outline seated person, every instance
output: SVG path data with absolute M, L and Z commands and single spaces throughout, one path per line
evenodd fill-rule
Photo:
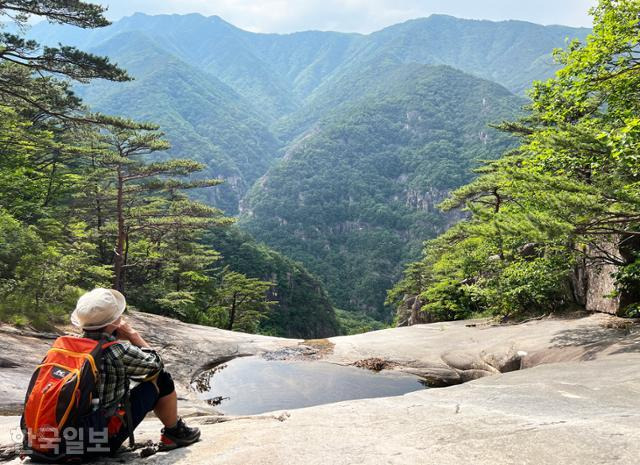
M 112 453 L 116 452 L 129 435 L 128 427 L 123 424 L 115 413 L 122 410 L 127 393 L 129 393 L 131 421 L 134 430 L 142 421 L 148 412 L 153 411 L 164 426 L 161 432 L 161 441 L 163 450 L 186 446 L 198 441 L 200 437 L 200 429 L 188 427 L 178 415 L 177 406 L 177 397 L 171 375 L 163 369 L 163 363 L 160 357 L 134 328 L 121 317 L 126 305 L 125 297 L 116 290 L 97 288 L 81 296 L 71 317 L 72 323 L 83 331 L 83 337 L 110 342 L 116 342 L 103 349 L 100 383 L 98 387 L 100 406 L 109 418 L 109 447 Z M 142 381 L 129 391 L 129 384 L 132 379 Z

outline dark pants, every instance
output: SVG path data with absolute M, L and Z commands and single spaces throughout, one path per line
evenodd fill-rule
M 155 383 L 148 381 L 139 384 L 130 391 L 130 398 L 133 430 L 142 422 L 146 415 L 154 409 L 159 399 L 173 393 L 175 389 L 174 383 L 169 373 L 163 370 L 159 375 Z M 128 429 L 126 425 L 123 425 L 117 434 L 109 438 L 109 446 L 112 452 L 116 452 L 128 437 Z

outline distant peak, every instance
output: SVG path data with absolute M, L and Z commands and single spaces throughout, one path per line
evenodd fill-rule
M 435 13 L 423 19 L 429 19 L 436 20 L 440 19 L 453 20 L 460 20 L 460 18 L 451 15 L 445 14 Z
M 222 27 L 230 29 L 237 29 L 237 27 L 217 15 L 205 16 L 199 13 L 191 13 L 149 14 L 137 12 L 129 16 L 126 16 L 117 21 L 117 23 L 126 24 L 142 24 L 152 26 L 160 24 L 163 27 L 168 24 L 182 25 L 183 28 L 185 23 L 189 24 L 193 24 L 197 26 L 206 25 L 210 25 Z
M 199 13 L 188 13 L 184 14 L 176 13 L 171 13 L 151 14 L 140 12 L 136 12 L 131 15 L 122 18 L 142 18 L 165 17 L 194 17 L 204 18 L 206 17 Z
M 424 26 L 447 26 L 453 24 L 476 24 L 513 25 L 521 25 L 530 27 L 550 29 L 557 28 L 579 31 L 586 31 L 590 29 L 572 26 L 554 25 L 545 25 L 531 22 L 526 20 L 512 19 L 497 20 L 491 19 L 467 18 L 462 18 L 445 14 L 432 14 L 429 16 L 410 19 L 403 22 L 391 25 L 378 31 L 373 32 L 372 34 L 389 30 L 394 30 L 405 27 Z

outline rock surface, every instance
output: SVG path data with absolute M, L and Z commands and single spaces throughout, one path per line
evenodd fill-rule
M 602 242 L 597 246 L 593 245 L 587 248 L 585 257 L 580 260 L 574 271 L 572 278 L 574 297 L 577 303 L 585 307 L 587 311 L 608 313 L 614 315 L 624 315 L 627 306 L 638 300 L 630 291 L 617 287 L 615 274 L 621 270 L 619 264 L 628 264 L 633 262 L 640 247 L 640 237 L 615 235 L 608 240 Z M 603 259 L 587 258 L 587 256 L 598 257 L 607 257 L 607 260 Z M 611 261 L 618 263 L 614 265 Z
M 597 263 L 586 267 L 586 295 L 585 308 L 590 311 L 594 311 L 603 312 L 616 315 L 622 310 L 623 305 L 622 293 L 618 291 L 616 284 L 614 275 L 619 271 L 619 267 L 612 264 L 604 263 Z M 597 250 L 593 251 L 595 255 L 604 254 L 624 262 L 619 249 L 616 243 L 606 242 L 601 245 L 601 251 Z
M 147 314 L 132 314 L 133 323 L 160 350 L 180 384 L 183 413 L 202 415 L 189 421 L 201 424 L 204 439 L 194 447 L 141 459 L 136 451 L 120 457 L 128 463 L 241 464 L 385 464 L 528 464 L 637 464 L 640 452 L 640 328 L 634 324 L 605 315 L 594 315 L 584 318 L 535 320 L 524 324 L 492 326 L 483 321 L 441 323 L 386 330 L 361 335 L 311 341 L 290 340 L 250 335 L 194 326 Z M 439 386 L 475 380 L 458 386 L 414 392 L 401 397 L 360 400 L 244 418 L 220 417 L 196 400 L 187 387 L 194 374 L 227 356 L 262 353 L 274 358 L 315 358 L 343 364 L 379 359 L 389 368 L 417 373 Z M 0 370 L 0 400 L 7 411 L 20 404 L 30 371 L 52 341 L 19 334 L 9 328 L 1 328 L 0 348 L 4 361 Z M 10 441 L 10 429 L 18 424 L 15 416 L 0 418 L 0 444 Z M 159 425 L 154 419 L 143 422 L 138 439 L 157 439 Z
M 191 419 L 203 429 L 202 441 L 187 449 L 159 453 L 143 460 L 137 453 L 124 454 L 120 459 L 127 463 L 188 464 L 281 464 L 294 463 L 299 465 L 354 464 L 432 464 L 442 465 L 466 463 L 477 465 L 516 464 L 574 464 L 579 465 L 612 464 L 637 464 L 640 456 L 640 356 L 636 353 L 625 353 L 603 360 L 588 362 L 552 364 L 486 378 L 450 388 L 419 391 L 400 397 L 360 400 L 220 422 L 215 416 Z M 157 440 L 159 425 L 155 419 L 143 423 L 139 438 Z M 0 418 L 1 442 L 9 441 L 9 429 L 17 424 L 17 417 Z

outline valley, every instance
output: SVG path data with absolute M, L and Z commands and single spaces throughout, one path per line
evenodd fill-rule
M 310 31 L 284 35 L 251 33 L 237 28 L 218 17 L 134 14 L 106 28 L 87 31 L 44 24 L 35 25 L 28 34 L 46 44 L 61 41 L 108 57 L 127 69 L 136 80 L 122 84 L 99 82 L 78 88 L 79 93 L 94 110 L 160 124 L 172 146 L 167 155 L 191 157 L 207 166 L 200 176 L 222 178 L 224 185 L 194 194 L 197 198 L 240 218 L 239 225 L 259 241 L 301 263 L 321 281 L 335 307 L 389 323 L 392 311 L 384 304 L 387 291 L 397 282 L 406 263 L 419 258 L 422 241 L 436 236 L 461 217 L 457 214 L 442 214 L 437 207 L 450 191 L 470 181 L 480 161 L 498 158 L 516 142 L 488 126 L 518 117 L 527 101 L 525 91 L 535 79 L 546 79 L 557 69 L 550 52 L 573 38 L 583 39 L 590 30 L 556 26 L 546 27 L 518 21 L 499 22 L 462 20 L 439 15 L 405 22 L 368 35 Z

